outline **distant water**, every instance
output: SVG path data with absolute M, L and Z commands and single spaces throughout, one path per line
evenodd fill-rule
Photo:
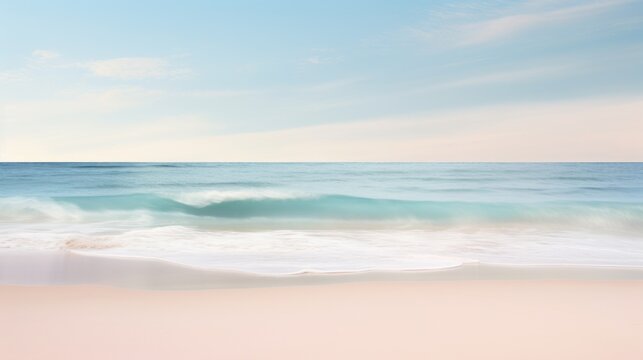
M 311 271 L 338 271 L 424 269 L 454 266 L 467 262 L 514 264 L 570 264 L 643 266 L 643 163 L 203 163 L 1 163 L 0 168 L 0 249 L 67 249 L 105 255 L 154 257 L 198 267 L 278 274 Z

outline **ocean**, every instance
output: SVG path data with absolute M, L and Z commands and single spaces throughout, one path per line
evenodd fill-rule
M 270 274 L 290 274 L 306 272 L 394 271 L 446 268 L 468 263 L 543 265 L 598 265 L 643 266 L 643 163 L 0 163 L 0 250 L 42 251 L 64 250 L 93 255 L 155 258 L 199 268 Z

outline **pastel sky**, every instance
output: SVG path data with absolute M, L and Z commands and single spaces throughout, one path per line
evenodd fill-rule
M 0 161 L 643 161 L 643 0 L 420 1 L 329 0 L 319 1 L 194 1 L 34 1 L 0 0 Z

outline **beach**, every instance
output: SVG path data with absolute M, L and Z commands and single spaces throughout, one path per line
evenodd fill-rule
M 110 359 L 125 358 L 148 359 L 358 359 L 474 359 L 639 359 L 643 357 L 643 286 L 642 280 L 605 281 L 583 280 L 438 280 L 432 281 L 377 281 L 305 286 L 291 286 L 181 291 L 160 291 L 88 285 L 48 286 L 0 286 L 0 345 L 3 359 Z
M 45 359 L 441 359 L 643 359 L 643 213 L 640 181 L 643 171 L 641 164 L 544 163 L 540 164 L 314 163 L 3 163 L 0 181 L 0 360 Z
M 470 359 L 641 359 L 643 351 L 643 269 L 626 267 L 568 266 L 517 266 L 472 264 L 440 270 L 395 272 L 371 271 L 356 273 L 312 273 L 278 276 L 192 268 L 160 260 L 88 255 L 72 252 L 32 252 L 4 251 L 0 254 L 0 348 L 3 359 L 112 359 L 125 358 L 148 359 L 362 359 Z

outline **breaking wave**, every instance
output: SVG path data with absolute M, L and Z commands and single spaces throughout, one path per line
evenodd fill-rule
M 489 224 L 504 225 L 512 223 L 543 224 L 574 224 L 588 228 L 598 228 L 609 231 L 643 231 L 643 205 L 635 203 L 588 201 L 569 201 L 526 203 L 495 202 L 431 201 L 416 201 L 389 199 L 379 199 L 341 195 L 316 195 L 255 189 L 251 191 L 238 190 L 230 191 L 212 191 L 164 195 L 154 194 L 135 194 L 123 195 L 56 197 L 47 199 L 27 198 L 0 198 L 0 222 L 33 222 L 45 220 L 63 222 L 82 221 L 87 218 L 101 216 L 103 220 L 109 220 L 110 216 L 127 217 L 137 215 L 174 217 L 180 215 L 212 222 L 216 219 L 241 220 L 265 219 L 301 221 L 330 220 L 349 222 L 354 221 L 405 221 L 443 225 Z

